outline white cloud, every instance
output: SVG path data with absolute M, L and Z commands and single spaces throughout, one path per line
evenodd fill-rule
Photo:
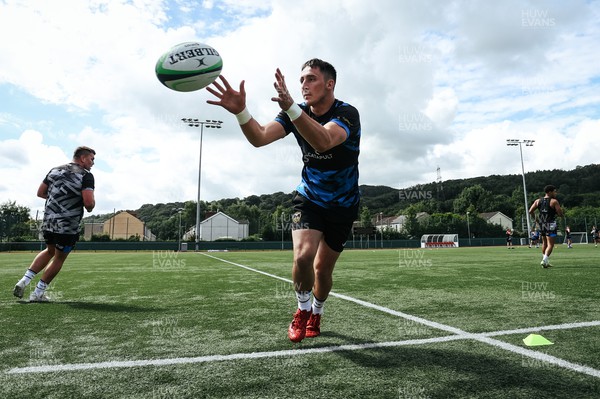
M 15 201 L 20 205 L 29 206 L 35 213 L 35 210 L 43 210 L 44 200 L 36 197 L 37 189 L 52 166 L 56 166 L 70 162 L 73 153 L 65 154 L 60 148 L 44 145 L 42 133 L 36 131 L 26 130 L 16 139 L 3 140 L 0 149 L 0 169 L 2 176 L 0 184 L 0 202 Z
M 292 136 L 258 150 L 246 142 L 234 118 L 222 109 L 206 104 L 209 92 L 178 93 L 164 88 L 154 76 L 154 65 L 161 53 L 179 42 L 196 40 L 211 44 L 224 58 L 224 74 L 235 88 L 245 78 L 248 108 L 258 121 L 267 122 L 277 114 L 278 106 L 271 101 L 274 69 L 282 68 L 292 94 L 300 100 L 298 80 L 301 63 L 316 56 L 332 62 L 338 70 L 337 97 L 356 106 L 361 114 L 363 137 L 360 156 L 361 184 L 383 184 L 400 188 L 435 180 L 438 165 L 444 179 L 519 172 L 518 155 L 504 144 L 507 138 L 535 138 L 537 143 L 523 154 L 530 169 L 567 168 L 597 162 L 598 92 L 597 55 L 600 49 L 597 2 L 513 1 L 482 5 L 476 2 L 454 1 L 441 6 L 436 0 L 414 3 L 383 1 L 376 7 L 360 0 L 253 1 L 86 1 L 64 0 L 58 5 L 41 1 L 0 3 L 0 34 L 11 39 L 0 42 L 0 91 L 7 108 L 0 117 L 0 173 L 5 176 L 0 184 L 0 200 L 9 198 L 36 209 L 41 205 L 32 195 L 47 169 L 66 160 L 77 145 L 90 145 L 98 151 L 94 172 L 97 182 L 98 212 L 137 208 L 143 204 L 196 199 L 199 131 L 180 122 L 183 117 L 223 120 L 222 130 L 204 130 L 202 166 L 202 198 L 207 200 L 293 190 L 298 182 L 301 167 L 299 150 Z M 549 26 L 527 27 L 522 18 L 554 19 Z M 48 104 L 55 104 L 62 114 L 48 118 Z

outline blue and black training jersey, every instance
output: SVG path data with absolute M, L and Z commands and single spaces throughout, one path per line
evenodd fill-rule
M 538 207 L 540 215 L 539 219 L 540 223 L 544 224 L 551 223 L 556 221 L 556 210 L 550 206 L 551 198 L 545 197 L 540 199 L 538 203 Z
M 320 116 L 314 116 L 305 103 L 299 104 L 304 112 L 323 125 L 329 122 L 334 122 L 346 131 L 347 137 L 345 142 L 323 153 L 317 152 L 300 134 L 285 112 L 281 111 L 275 120 L 282 124 L 287 134 L 293 133 L 302 151 L 303 161 L 302 180 L 296 189 L 299 193 L 318 205 L 325 208 L 342 207 L 348 208 L 357 204 L 360 198 L 358 183 L 358 158 L 360 150 L 360 139 L 361 133 L 359 113 L 355 107 L 336 99 L 330 110 Z

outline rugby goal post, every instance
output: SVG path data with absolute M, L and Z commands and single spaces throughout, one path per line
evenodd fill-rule
M 585 244 L 589 243 L 588 236 L 589 233 L 583 232 L 571 232 L 571 238 L 572 244 Z M 567 240 L 565 235 L 564 237 L 563 244 L 567 244 Z
M 421 237 L 421 248 L 458 248 L 459 246 L 458 234 L 426 234 Z

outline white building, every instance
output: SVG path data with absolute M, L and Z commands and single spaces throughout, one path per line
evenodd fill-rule
M 199 237 L 201 241 L 214 241 L 220 239 L 230 239 L 238 241 L 247 238 L 249 234 L 249 223 L 245 221 L 237 221 L 220 211 L 215 214 L 200 222 L 200 232 Z M 191 240 L 195 235 L 195 225 L 183 236 L 184 241 Z
M 479 216 L 483 219 L 487 221 L 488 223 L 492 223 L 500 226 L 505 229 L 513 229 L 513 219 L 498 211 L 494 212 L 480 213 Z
M 401 216 L 384 217 L 378 220 L 375 220 L 375 226 L 378 231 L 389 229 L 390 230 L 394 230 L 400 232 L 404 231 L 407 220 L 407 215 L 399 215 Z M 418 222 L 422 221 L 430 215 L 425 212 L 420 212 L 415 215 Z

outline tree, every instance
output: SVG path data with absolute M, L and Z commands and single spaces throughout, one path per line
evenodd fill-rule
M 249 206 L 246 202 L 238 201 L 237 203 L 232 205 L 227 208 L 226 212 L 229 216 L 238 221 L 247 220 L 249 223 L 249 234 L 251 235 L 255 234 L 259 231 L 260 217 L 260 210 L 257 205 L 253 205 Z
M 30 209 L 26 207 L 17 205 L 15 201 L 7 201 L 7 202 L 0 204 L 0 241 L 22 241 L 26 239 L 31 239 L 35 238 L 37 229 L 30 224 Z
M 423 234 L 421 227 L 416 217 L 417 212 L 416 207 L 411 205 L 405 211 L 405 216 L 404 231 L 409 238 L 420 238 Z
M 362 227 L 372 227 L 373 225 L 372 220 L 372 216 L 371 212 L 367 206 L 363 206 L 361 209 L 359 217 L 360 218 L 360 222 Z
M 292 215 L 293 213 L 291 209 L 287 209 L 282 205 L 278 205 L 275 210 L 271 215 L 270 221 L 264 226 L 262 231 L 264 239 L 277 240 L 291 240 Z
M 494 210 L 489 208 L 491 207 L 493 202 L 493 193 L 485 189 L 479 184 L 478 184 L 465 188 L 454 201 L 454 213 L 461 214 L 465 214 L 468 209 L 472 205 L 476 211 L 481 212 Z

